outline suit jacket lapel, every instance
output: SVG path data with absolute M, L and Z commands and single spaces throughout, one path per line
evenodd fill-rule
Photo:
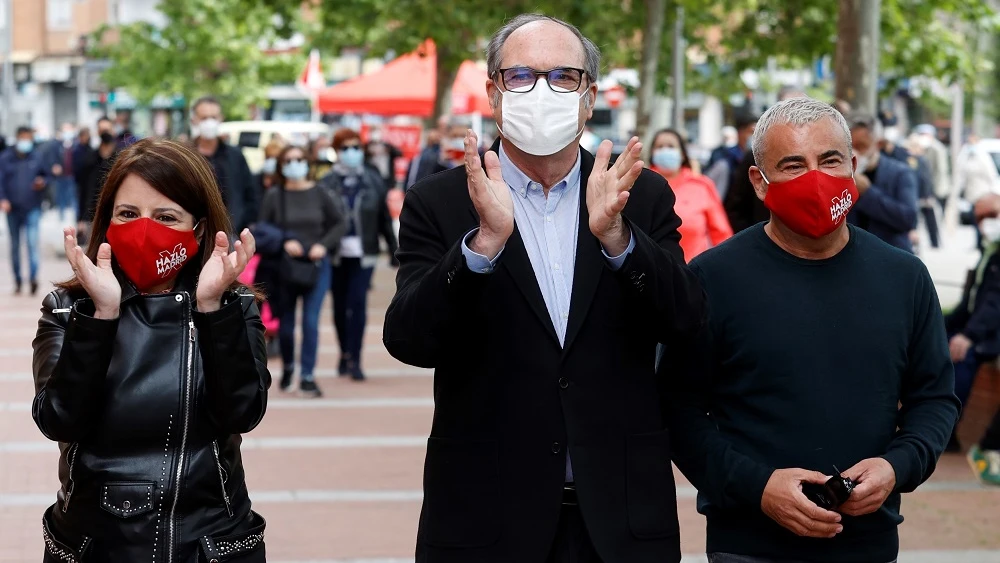
M 571 302 L 565 342 L 563 348 L 564 357 L 583 325 L 605 268 L 605 260 L 599 243 L 589 229 L 589 214 L 587 206 L 586 191 L 587 184 L 594 165 L 594 158 L 586 151 L 581 151 L 580 200 L 578 236 Z

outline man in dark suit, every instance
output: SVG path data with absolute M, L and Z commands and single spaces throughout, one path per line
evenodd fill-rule
M 915 172 L 906 165 L 890 158 L 883 158 L 879 150 L 878 142 L 882 136 L 877 123 L 872 116 L 856 114 L 850 117 L 852 143 L 853 149 L 858 158 L 855 180 L 860 197 L 848 217 L 849 222 L 873 234 L 888 244 L 909 252 L 913 252 L 910 234 L 917 227 L 917 180 Z
M 465 138 L 465 164 L 419 182 L 408 192 L 401 217 L 397 292 L 387 312 L 383 340 L 391 355 L 411 365 L 435 368 L 435 414 L 425 462 L 423 507 L 417 537 L 416 560 L 422 563 L 601 562 L 616 563 L 677 562 L 680 555 L 675 489 L 669 458 L 670 444 L 654 362 L 656 344 L 699 329 L 706 315 L 703 291 L 684 264 L 673 194 L 661 177 L 641 167 L 641 144 L 635 138 L 610 170 L 611 142 L 603 142 L 595 157 L 580 148 L 578 141 L 595 102 L 600 55 L 598 49 L 572 25 L 543 16 L 523 15 L 509 21 L 492 39 L 488 48 L 488 92 L 502 136 L 481 160 L 472 131 Z

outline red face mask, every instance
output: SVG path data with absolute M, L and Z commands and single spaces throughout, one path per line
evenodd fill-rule
M 115 258 L 124 273 L 140 292 L 146 293 L 155 286 L 171 280 L 177 276 L 184 265 L 197 253 L 199 246 L 193 231 L 179 231 L 155 222 L 148 218 L 141 218 L 121 224 L 112 223 L 107 230 L 107 238 Z
M 788 181 L 772 183 L 768 183 L 768 190 L 763 203 L 777 218 L 794 232 L 800 235 L 816 239 L 830 234 L 842 224 L 859 196 L 853 178 L 835 177 L 815 169 Z

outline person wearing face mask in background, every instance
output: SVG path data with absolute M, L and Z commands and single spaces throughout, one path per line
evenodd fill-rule
M 259 222 L 276 226 L 284 232 L 283 247 L 278 257 L 265 257 L 264 261 L 277 259 L 279 271 L 269 303 L 279 319 L 279 338 L 283 367 L 280 389 L 284 392 L 290 391 L 295 373 L 295 333 L 297 304 L 302 301 L 302 336 L 300 354 L 300 392 L 307 397 L 320 397 L 322 392 L 315 380 L 315 367 L 319 344 L 319 320 L 323 301 L 331 283 L 330 257 L 336 252 L 345 228 L 344 216 L 334 200 L 327 191 L 308 179 L 308 162 L 305 150 L 297 146 L 286 146 L 278 156 L 278 189 L 269 190 L 263 200 Z M 290 278 L 292 260 L 313 265 L 315 269 L 309 280 Z
M 363 342 L 367 321 L 367 296 L 370 289 L 372 276 L 380 254 L 380 239 L 385 241 L 389 251 L 390 263 L 395 263 L 394 256 L 397 244 L 386 200 L 387 193 L 377 172 L 364 166 L 364 154 L 361 149 L 361 139 L 357 132 L 347 128 L 336 131 L 333 140 L 333 147 L 338 153 L 338 159 L 331 172 L 318 183 L 330 193 L 346 220 L 346 229 L 338 247 L 333 253 L 333 271 L 331 289 L 334 322 L 341 352 L 338 368 L 340 376 L 349 376 L 356 381 L 363 381 L 365 377 L 362 367 Z
M 363 147 L 364 161 L 367 166 L 378 173 L 386 190 L 390 190 L 396 188 L 395 167 L 395 160 L 402 157 L 402 152 L 398 147 L 383 140 L 381 130 L 375 128 L 371 133 L 370 139 Z
M 481 158 L 475 133 L 467 131 L 465 165 L 419 181 L 406 195 L 400 220 L 398 289 L 386 313 L 383 340 L 388 352 L 406 364 L 435 369 L 435 414 L 424 469 L 424 500 L 417 539 L 417 563 L 601 562 L 676 562 L 681 560 L 675 486 L 670 465 L 662 383 L 653 374 L 656 344 L 696 330 L 705 319 L 704 294 L 684 262 L 674 196 L 663 177 L 642 167 L 642 144 L 633 137 L 611 167 L 612 141 L 603 140 L 594 156 L 579 145 L 585 123 L 592 117 L 600 68 L 600 50 L 573 25 L 543 14 L 522 14 L 505 23 L 488 41 L 486 90 L 501 136 Z
M 440 156 L 440 163 L 442 167 L 442 171 L 464 165 L 465 155 L 465 147 L 464 143 L 465 137 L 468 128 L 465 124 L 452 120 L 441 143 Z
M 50 142 L 45 144 L 44 155 L 52 177 L 55 190 L 55 205 L 59 210 L 60 221 L 64 221 L 66 213 L 69 209 L 77 210 L 77 190 L 74 178 L 73 157 L 76 146 L 77 134 L 72 124 L 63 122 L 58 136 Z
M 221 104 L 215 97 L 205 96 L 195 101 L 191 108 L 191 131 L 197 151 L 207 158 L 214 171 L 234 228 L 236 233 L 256 222 L 260 201 L 248 165 L 240 149 L 222 142 L 219 138 L 219 126 L 223 121 Z
M 336 159 L 335 151 L 332 150 L 331 146 L 330 139 L 324 136 L 320 136 L 309 143 L 308 147 L 309 161 L 309 170 L 308 179 L 311 181 L 317 181 L 327 175 L 332 167 Z
M 681 236 L 680 244 L 684 252 L 685 260 L 689 262 L 710 247 L 718 245 L 734 235 L 716 189 L 709 178 L 692 171 L 686 143 L 674 129 L 664 129 L 654 134 L 651 152 L 651 168 L 665 178 L 676 196 L 675 210 L 682 222 L 679 229 Z
M 17 129 L 15 145 L 0 154 L 0 212 L 5 212 L 10 235 L 12 272 L 14 280 L 14 294 L 20 294 L 23 283 L 21 264 L 21 241 L 23 236 L 26 243 L 29 263 L 30 294 L 35 295 L 38 289 L 38 277 L 40 262 L 40 238 L 39 228 L 44 191 L 49 180 L 50 170 L 46 167 L 44 159 L 35 149 L 32 128 L 22 126 Z
M 148 139 L 133 144 L 121 154 L 102 189 L 87 249 L 77 245 L 73 227 L 64 228 L 64 248 L 74 276 L 45 297 L 33 347 L 34 400 L 31 416 L 43 436 L 59 444 L 58 473 L 62 486 L 55 503 L 42 514 L 43 562 L 156 560 L 183 563 L 219 558 L 219 546 L 227 545 L 226 561 L 264 563 L 264 519 L 251 508 L 240 451 L 241 435 L 255 429 L 265 414 L 270 380 L 255 292 L 236 281 L 256 246 L 253 236 L 245 230 L 230 250 L 228 218 L 209 166 L 194 150 L 173 141 Z
M 105 179 L 119 150 L 119 143 L 109 129 L 105 129 L 99 133 L 99 144 L 97 149 L 88 149 L 81 157 L 75 170 L 77 177 L 78 220 L 77 233 L 80 245 L 86 244 L 90 233 L 90 225 L 93 220 L 99 194 L 101 190 Z
M 931 170 L 926 158 L 921 154 L 912 153 L 900 143 L 906 142 L 896 124 L 896 119 L 888 114 L 883 122 L 884 128 L 883 138 L 879 143 L 882 155 L 896 160 L 909 166 L 916 176 L 918 187 L 918 209 L 924 220 L 924 225 L 927 230 L 930 242 L 932 248 L 939 248 L 940 244 L 939 231 L 935 207 Z
M 864 114 L 849 115 L 853 148 L 858 162 L 855 179 L 859 197 L 848 218 L 849 222 L 873 234 L 888 244 L 909 252 L 914 252 L 910 234 L 917 226 L 917 199 L 918 189 L 916 172 L 907 165 L 890 158 L 883 158 L 879 150 L 879 142 L 882 137 L 881 126 L 872 116 Z
M 450 116 L 442 116 L 438 121 L 436 128 L 426 130 L 424 137 L 424 146 L 418 155 L 412 159 L 409 165 L 405 187 L 406 192 L 420 180 L 444 170 L 440 160 L 441 143 L 450 122 Z
M 920 124 L 914 128 L 913 133 L 914 140 L 922 149 L 930 167 L 934 188 L 934 194 L 941 208 L 945 209 L 952 191 L 952 179 L 949 150 L 938 138 L 936 128 L 930 124 Z
M 752 148 L 757 164 L 749 171 L 757 194 L 771 212 L 770 220 L 739 233 L 724 245 L 706 251 L 690 264 L 708 294 L 709 320 L 696 340 L 671 342 L 660 362 L 660 375 L 668 384 L 672 458 L 698 491 L 698 510 L 707 517 L 707 558 L 710 563 L 838 562 L 843 561 L 894 562 L 899 552 L 900 494 L 912 492 L 932 474 L 959 414 L 941 309 L 930 274 L 917 256 L 893 248 L 846 221 L 849 211 L 867 196 L 858 197 L 850 128 L 843 116 L 827 103 L 800 96 L 775 104 L 760 117 Z M 828 511 L 806 496 L 803 486 L 826 484 L 836 467 L 857 484 L 844 503 Z

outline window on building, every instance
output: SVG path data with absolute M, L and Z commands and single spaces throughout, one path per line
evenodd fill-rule
M 73 22 L 73 0 L 46 0 L 46 9 L 47 25 L 50 30 L 71 30 Z

